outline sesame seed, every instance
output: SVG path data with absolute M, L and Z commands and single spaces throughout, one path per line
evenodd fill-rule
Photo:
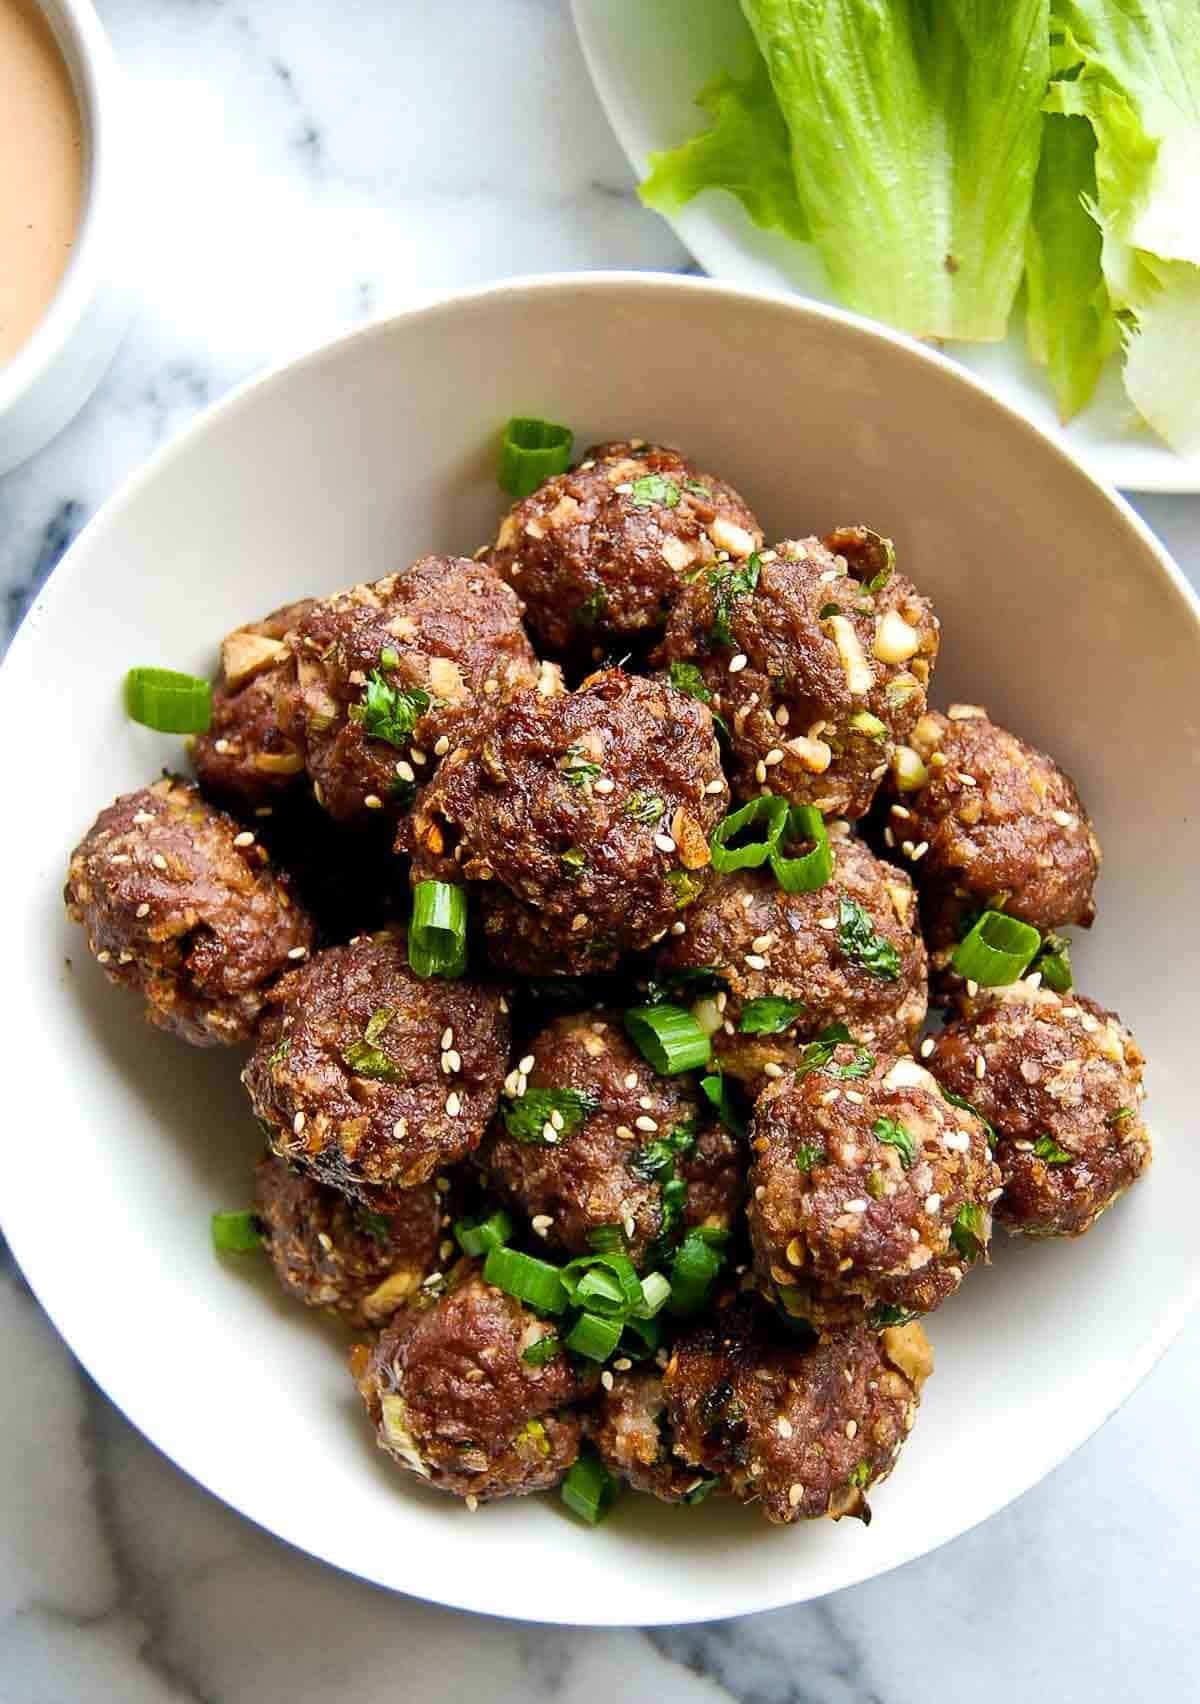
M 136 825 L 143 825 L 151 823 L 155 820 L 153 814 L 140 809 L 133 817 L 133 823 Z
M 832 916 L 826 916 L 817 919 L 817 926 L 825 930 L 834 930 L 837 926 L 837 918 Z
M 672 924 L 669 932 L 675 936 L 681 936 L 686 933 L 686 923 L 682 920 L 678 920 Z
M 787 705 L 781 704 L 775 708 L 774 717 L 777 725 L 782 726 L 787 726 L 790 719 L 790 712 Z
M 448 1115 L 452 1117 L 457 1117 L 461 1110 L 461 1100 L 459 1095 L 455 1092 L 451 1092 L 446 1101 L 445 1106 L 445 1110 Z
M 602 777 L 594 782 L 594 788 L 595 792 L 602 795 L 606 795 L 612 793 L 615 787 L 615 782 L 610 778 L 606 777 Z
M 1035 990 L 1041 985 L 1042 979 L 1042 974 L 1039 970 L 1026 975 L 1025 982 L 1028 987 Z
M 465 1505 L 469 1512 L 473 1513 L 477 1512 L 479 1505 L 478 1498 L 473 1494 L 468 1494 L 465 1499 Z
M 780 1437 L 786 1439 L 790 1439 L 793 1435 L 793 1428 L 789 1420 L 784 1415 L 777 1418 L 776 1429 Z
M 289 960 L 297 961 L 307 956 L 308 949 L 302 946 L 298 946 L 289 950 L 287 956 Z
M 860 1105 L 864 1104 L 864 1096 L 859 1092 L 852 1090 L 846 1090 L 846 1100 L 855 1105 Z
M 653 1119 L 645 1115 L 636 1117 L 635 1124 L 638 1129 L 645 1132 L 652 1133 L 657 1132 L 659 1127 L 657 1122 Z
M 377 795 L 372 793 L 365 796 L 364 801 L 364 806 L 368 809 L 374 810 L 382 808 L 382 799 Z
M 443 1261 L 447 1261 L 454 1255 L 455 1245 L 452 1240 L 447 1239 L 442 1241 L 439 1245 L 439 1259 Z
M 639 1105 L 645 1110 L 650 1110 L 654 1104 L 653 1097 L 646 1095 L 642 1095 L 639 1099 Z
M 727 992 L 722 991 L 716 997 L 715 1005 L 718 1012 L 723 1014 L 726 1009 L 728 998 Z
M 803 1485 L 797 1482 L 792 1484 L 789 1489 L 788 1496 L 788 1502 L 791 1507 L 798 1507 L 803 1497 L 804 1491 Z
M 166 871 L 167 867 L 167 862 L 163 854 L 157 852 L 153 854 L 151 861 L 153 866 L 161 871 Z
M 534 1056 L 530 1054 L 523 1057 L 519 1062 L 518 1067 L 518 1071 L 523 1074 L 527 1075 L 532 1072 L 535 1063 Z
M 885 827 L 883 834 L 884 842 L 889 848 L 893 848 L 895 844 L 895 839 L 893 831 L 890 827 Z
M 764 763 L 769 767 L 774 766 L 782 762 L 784 758 L 784 753 L 781 747 L 773 747 L 765 754 Z
M 925 1205 L 925 1210 L 931 1215 L 937 1214 L 941 1208 L 942 1202 L 941 1194 L 933 1193 L 926 1198 Z
M 539 1214 L 533 1216 L 530 1222 L 533 1229 L 538 1235 L 544 1238 L 554 1222 L 550 1215 Z
M 449 741 L 448 736 L 442 735 L 435 744 L 434 749 L 435 755 L 439 757 L 446 755 L 449 749 Z
M 148 902 L 144 902 L 138 906 L 135 914 L 137 918 L 144 918 L 150 912 L 150 906 Z
M 621 1357 L 613 1362 L 613 1369 L 620 1372 L 629 1371 L 632 1367 L 632 1361 L 627 1357 Z
M 499 682 L 495 677 L 490 677 L 484 681 L 483 686 L 484 693 L 489 696 L 495 695 L 499 690 Z
M 453 1049 L 449 1049 L 446 1053 L 445 1058 L 451 1073 L 455 1074 L 461 1071 L 462 1067 L 461 1057 L 457 1050 Z
M 664 853 L 674 853 L 676 849 L 676 843 L 670 835 L 663 833 L 655 833 L 654 840 L 655 846 Z
M 107 964 L 110 960 L 111 956 L 110 951 L 103 950 L 96 955 L 97 962 L 101 964 Z
M 926 841 L 922 841 L 913 849 L 910 855 L 912 861 L 917 861 L 925 855 L 929 849 L 929 843 Z
M 969 1149 L 970 1141 L 968 1134 L 964 1131 L 948 1130 L 942 1134 L 942 1143 L 945 1148 L 951 1151 L 965 1152 Z
M 331 1238 L 327 1232 L 318 1232 L 317 1240 L 324 1251 L 328 1253 L 332 1251 L 334 1246 Z
M 616 1134 L 619 1139 L 626 1141 L 631 1141 L 635 1139 L 633 1128 L 623 1124 L 616 1127 Z
M 613 1376 L 610 1371 L 605 1370 L 601 1375 L 601 1385 L 607 1391 L 612 1391 L 614 1382 Z
M 833 1105 L 840 1097 L 841 1091 L 835 1087 L 821 1097 L 822 1104 L 827 1105 Z
M 865 1214 L 869 1205 L 866 1200 L 861 1198 L 857 1198 L 844 1203 L 844 1210 L 856 1214 Z
M 507 999 L 503 995 L 499 997 L 498 1004 L 499 1010 L 506 1015 L 509 1011 L 509 1005 Z
M 548 1119 L 542 1126 L 542 1136 L 544 1141 L 551 1146 L 556 1145 L 558 1141 L 558 1133 Z
M 399 1118 L 394 1123 L 392 1129 L 393 1140 L 400 1141 L 404 1140 L 408 1132 L 408 1126 L 406 1118 Z
M 747 656 L 742 653 L 737 653 L 730 660 L 728 667 L 730 673 L 735 674 L 741 671 L 747 666 L 748 660 Z
M 978 784 L 977 779 L 972 775 L 960 771 L 957 778 L 960 783 L 969 787 L 976 787 Z
M 214 742 L 214 749 L 218 754 L 223 755 L 227 754 L 229 750 L 229 741 L 225 738 L 220 738 Z
M 974 1069 L 977 1080 L 982 1080 L 986 1073 L 986 1062 L 982 1053 L 976 1054 Z
M 553 1128 L 557 1132 L 562 1132 L 565 1124 L 563 1114 L 556 1109 L 551 1111 L 550 1118 L 550 1122 Z
M 761 954 L 753 953 L 745 955 L 744 962 L 749 968 L 760 971 L 766 969 L 766 961 Z
M 763 1067 L 764 1075 L 772 1079 L 781 1079 L 784 1075 L 783 1068 L 773 1061 L 769 1061 Z
M 766 767 L 764 762 L 760 761 L 756 765 L 755 773 L 756 779 L 760 784 L 766 781 Z
M 858 1429 L 858 1425 L 856 1421 L 852 1419 L 846 1423 L 845 1431 L 847 1438 L 853 1440 L 857 1433 Z
M 723 781 L 719 779 L 715 779 L 706 784 L 705 793 L 712 795 L 718 794 L 724 791 L 725 785 Z
M 253 833 L 247 830 L 241 832 L 235 836 L 233 844 L 238 848 L 250 846 L 254 843 L 255 837 Z
M 423 749 L 413 746 L 410 750 L 410 757 L 412 762 L 418 766 L 423 765 L 427 762 L 427 754 Z
M 901 820 L 906 820 L 910 818 L 912 814 L 909 809 L 899 803 L 891 805 L 891 814 Z
M 979 993 L 979 986 L 977 982 L 972 979 L 968 978 L 966 984 L 966 990 L 969 998 L 973 998 Z
M 762 1200 L 765 1196 L 766 1193 L 765 1186 L 760 1185 L 756 1187 L 754 1192 L 756 1200 Z
M 306 1114 L 302 1111 L 298 1111 L 294 1117 L 292 1126 L 294 1133 L 298 1135 L 303 1131 L 306 1121 Z
M 920 1057 L 927 1060 L 932 1054 L 935 1047 L 935 1041 L 933 1037 L 927 1037 L 922 1042 L 920 1046 Z
M 753 950 L 757 953 L 763 953 L 767 951 L 772 944 L 773 938 L 770 934 L 757 936 L 751 944 Z
M 1067 828 L 1075 827 L 1077 819 L 1073 814 L 1058 808 L 1051 813 L 1054 821 L 1060 826 Z
M 130 951 L 124 950 L 119 954 L 118 963 L 123 965 L 132 961 L 134 955 Z
M 785 1253 L 789 1264 L 796 1267 L 802 1266 L 804 1262 L 804 1249 L 798 1238 L 794 1238 L 788 1243 Z
M 636 1221 L 632 1215 L 627 1215 L 623 1220 L 623 1228 L 627 1237 L 632 1239 L 636 1232 Z
M 454 1035 L 453 1028 L 448 1025 L 443 1032 L 441 1039 L 441 1048 L 445 1050 L 453 1046 Z
M 623 1082 L 625 1088 L 630 1089 L 636 1088 L 640 1082 L 637 1071 L 631 1071 L 624 1077 Z

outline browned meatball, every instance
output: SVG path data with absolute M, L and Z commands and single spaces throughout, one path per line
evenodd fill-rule
M 1132 1035 L 1115 1014 L 1073 992 L 1061 995 L 1025 981 L 979 995 L 971 1016 L 951 1021 L 934 1043 L 928 1064 L 947 1090 L 970 1101 L 995 1128 L 1004 1191 L 996 1206 L 996 1218 L 1010 1231 L 1036 1235 L 1081 1235 L 1151 1163 L 1151 1138 L 1141 1116 L 1144 1058 Z
M 676 1456 L 710 1474 L 721 1475 L 739 1500 L 758 1503 L 769 1520 L 779 1523 L 851 1515 L 870 1521 L 865 1490 L 887 1476 L 915 1419 L 922 1385 L 932 1370 L 932 1352 L 919 1324 L 912 1323 L 878 1332 L 860 1328 L 838 1331 L 807 1348 L 800 1345 L 759 1306 L 739 1302 L 687 1334 L 675 1348 L 665 1373 L 664 1388 Z
M 580 1374 L 565 1353 L 536 1366 L 523 1358 L 523 1351 L 553 1330 L 513 1298 L 486 1284 L 477 1268 L 465 1262 L 456 1269 L 444 1294 L 425 1294 L 395 1317 L 371 1351 L 357 1349 L 351 1364 L 381 1448 L 435 1488 L 478 1501 L 539 1491 L 556 1485 L 579 1452 L 581 1417 L 565 1406 L 581 1399 L 595 1383 L 595 1374 Z
M 911 734 L 911 749 L 898 759 L 899 788 L 893 783 L 886 838 L 909 861 L 922 893 L 924 926 L 931 947 L 944 948 L 958 941 L 964 913 L 991 906 L 1044 930 L 1068 924 L 1091 925 L 1095 912 L 1093 889 L 1100 869 L 1101 851 L 1074 784 L 1048 756 L 992 722 L 974 705 L 953 705 L 948 716 L 930 711 Z
M 359 1326 L 381 1326 L 438 1267 L 440 1198 L 432 1183 L 420 1184 L 398 1196 L 393 1212 L 377 1214 L 293 1169 L 283 1160 L 269 1153 L 256 1169 L 255 1206 L 269 1257 L 284 1289 L 310 1306 L 333 1308 Z
M 909 1057 L 875 1060 L 866 1051 L 845 1043 L 822 1053 L 825 1062 L 768 1088 L 756 1105 L 751 1134 L 752 1152 L 750 1226 L 760 1281 L 793 1314 L 821 1328 L 864 1320 L 877 1324 L 902 1313 L 928 1313 L 955 1291 L 971 1263 L 988 1250 L 993 1199 L 999 1196 L 1001 1177 L 989 1154 L 985 1125 L 971 1112 L 946 1102 L 929 1072 Z
M 320 952 L 281 983 L 243 1078 L 272 1150 L 321 1181 L 382 1212 L 395 1211 L 403 1193 L 474 1149 L 495 1109 L 507 1064 L 509 1026 L 503 992 L 471 981 L 422 980 L 409 970 L 403 932 L 393 929 Z
M 539 667 L 523 628 L 519 600 L 485 563 L 432 555 L 399 572 L 315 604 L 289 639 L 298 666 L 299 692 L 294 732 L 304 741 L 315 797 L 336 819 L 348 820 L 376 810 L 398 817 L 410 806 L 416 785 L 432 776 L 439 758 L 518 688 L 530 687 L 539 680 Z M 557 677 L 551 672 L 546 683 L 557 690 Z
M 529 624 L 542 643 L 560 653 L 602 654 L 604 647 L 660 631 L 671 602 L 689 574 L 722 558 L 742 560 L 762 542 L 762 528 L 737 492 L 715 476 L 699 473 L 681 453 L 633 440 L 594 447 L 574 470 L 551 479 L 514 506 L 502 524 L 490 561 L 525 601 Z
M 876 859 L 863 843 L 836 832 L 830 835 L 835 867 L 829 883 L 815 892 L 792 894 L 781 888 L 769 868 L 744 870 L 714 880 L 682 919 L 686 932 L 668 937 L 659 950 L 656 974 L 670 986 L 672 977 L 708 967 L 723 977 L 728 993 L 707 998 L 699 1014 L 706 1029 L 717 1024 L 711 1040 L 722 1067 L 754 1085 L 795 1063 L 800 1046 L 832 1022 L 843 1022 L 863 1042 L 886 1052 L 913 1044 L 927 1009 L 926 951 L 918 931 L 913 885 L 901 871 Z M 864 947 L 863 917 L 878 946 Z
M 460 748 L 445 762 L 401 830 L 399 845 L 414 852 L 414 876 L 477 884 L 490 955 L 497 964 L 523 974 L 550 975 L 609 967 L 624 950 L 641 949 L 660 937 L 701 888 L 710 859 L 707 835 L 723 814 L 728 797 L 710 716 L 706 707 L 663 685 L 612 670 L 594 676 L 574 693 L 550 699 L 532 691 L 518 696 L 470 748 Z
M 302 782 L 305 762 L 301 741 L 283 731 L 283 724 L 294 725 L 297 682 L 295 658 L 285 639 L 315 605 L 310 598 L 283 607 L 257 623 L 249 624 L 230 633 L 222 643 L 221 669 L 212 691 L 212 716 L 209 731 L 189 741 L 192 760 L 201 785 L 212 795 L 235 808 L 263 810 Z
M 613 1374 L 608 1388 L 602 1391 L 595 1407 L 588 1412 L 584 1425 L 606 1468 L 636 1489 L 669 1503 L 701 1499 L 720 1486 L 710 1475 L 682 1461 L 672 1451 L 662 1374 L 655 1368 L 640 1368 Z
M 767 791 L 855 820 L 868 810 L 897 742 L 905 739 L 925 709 L 926 688 L 939 646 L 939 625 L 928 603 L 904 577 L 893 572 L 875 593 L 854 573 L 864 569 L 815 539 L 786 541 L 740 565 L 719 563 L 693 579 L 677 599 L 656 657 L 677 681 L 703 693 L 730 730 L 731 786 L 739 799 Z
M 700 1104 L 690 1079 L 658 1076 L 628 1040 L 612 1015 L 593 1012 L 559 1018 L 539 1035 L 506 1082 L 502 1110 L 479 1157 L 496 1189 L 530 1216 L 534 1229 L 549 1245 L 577 1256 L 589 1250 L 589 1233 L 603 1226 L 622 1226 L 631 1259 L 642 1265 L 654 1244 L 696 1224 L 728 1229 L 744 1195 L 744 1162 L 735 1139 L 701 1119 Z M 686 1199 L 677 1205 L 664 1189 L 675 1178 L 687 1184 Z
M 253 1035 L 270 988 L 291 961 L 305 957 L 313 937 L 311 920 L 290 894 L 286 877 L 273 869 L 253 834 L 203 800 L 195 785 L 169 777 L 123 797 L 103 811 L 71 856 L 64 895 L 68 916 L 86 929 L 89 947 L 111 982 L 133 988 L 146 1000 L 146 1020 L 196 1045 L 243 1042 Z

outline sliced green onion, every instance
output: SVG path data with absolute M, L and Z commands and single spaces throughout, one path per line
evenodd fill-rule
M 562 1345 L 557 1335 L 552 1333 L 541 1337 L 521 1351 L 521 1362 L 531 1366 L 538 1367 L 546 1365 L 560 1353 Z
M 706 1065 L 711 1057 L 711 1042 L 689 1010 L 669 1004 L 629 1008 L 624 1017 L 626 1031 L 640 1051 L 658 1073 L 670 1075 Z
M 503 1246 L 512 1237 L 513 1227 L 511 1218 L 502 1208 L 479 1222 L 461 1218 L 453 1225 L 453 1234 L 464 1254 L 473 1257 L 484 1255 L 493 1248 Z
M 834 865 L 834 858 L 824 818 L 814 806 L 800 805 L 786 811 L 780 833 L 770 851 L 770 862 L 777 881 L 787 893 L 815 892 L 829 881 Z M 810 852 L 794 858 L 785 857 L 781 851 L 783 844 L 811 840 L 813 844 Z
M 782 833 L 788 814 L 787 801 L 773 795 L 761 795 L 721 820 L 712 831 L 709 844 L 713 869 L 719 874 L 727 874 L 745 868 L 759 868 L 771 854 Z M 751 835 L 741 846 L 730 844 L 744 834 Z
M 208 731 L 211 721 L 211 687 L 208 681 L 191 675 L 154 667 L 136 667 L 129 670 L 125 678 L 124 697 L 126 713 L 133 720 L 156 731 L 175 734 L 199 734 Z
M 1008 985 L 1020 978 L 1039 949 L 1041 938 L 1036 928 L 995 910 L 986 910 L 982 914 L 955 950 L 951 964 L 958 974 L 984 987 Z
M 548 1263 L 505 1246 L 495 1246 L 487 1254 L 483 1275 L 486 1282 L 544 1313 L 557 1314 L 563 1312 L 567 1304 L 567 1292 L 558 1269 Z
M 603 1520 L 618 1493 L 618 1483 L 596 1456 L 588 1454 L 579 1457 L 568 1471 L 562 1483 L 560 1495 L 564 1504 L 574 1513 L 590 1524 L 595 1525 Z
M 453 979 L 462 975 L 466 962 L 467 898 L 462 887 L 427 879 L 415 887 L 408 945 L 410 967 L 416 975 L 425 978 L 437 976 Z
M 806 1008 L 804 1003 L 776 996 L 766 996 L 748 1001 L 744 1005 L 738 1027 L 740 1034 L 777 1034 L 783 1032 L 801 1016 Z
M 588 1232 L 587 1239 L 590 1248 L 599 1253 L 624 1253 L 626 1242 L 623 1226 L 618 1225 L 603 1225 Z
M 655 1351 L 659 1346 L 661 1339 L 661 1326 L 657 1317 L 642 1318 L 635 1316 L 626 1321 L 627 1332 L 633 1333 L 638 1343 L 624 1342 L 623 1351 L 636 1358 L 644 1358 L 645 1353 Z M 662 1276 L 657 1273 L 651 1276 Z
M 579 1306 L 607 1315 L 619 1314 L 625 1311 L 626 1306 L 621 1287 L 612 1276 L 598 1269 L 592 1269 L 583 1275 L 578 1284 L 573 1300 Z
M 211 1235 L 214 1248 L 220 1253 L 249 1253 L 261 1250 L 263 1243 L 261 1223 L 256 1213 L 251 1210 L 213 1213 L 211 1217 Z
M 653 1272 L 640 1282 L 643 1296 L 641 1317 L 648 1319 L 653 1318 L 669 1298 L 671 1291 L 670 1281 L 660 1272 Z
M 673 1315 L 688 1317 L 700 1311 L 707 1301 L 712 1286 L 724 1262 L 724 1254 L 698 1229 L 689 1232 L 679 1245 L 672 1262 L 670 1311 Z
M 522 498 L 534 493 L 547 479 L 568 470 L 575 435 L 564 426 L 534 417 L 514 417 L 507 422 L 503 432 L 497 480 L 503 489 L 516 498 Z
M 1038 1137 L 1033 1146 L 1033 1154 L 1049 1165 L 1059 1165 L 1071 1163 L 1076 1156 L 1056 1142 L 1057 1141 L 1047 1132 Z
M 578 1274 L 588 1275 L 601 1271 L 610 1275 L 616 1284 L 621 1307 L 627 1311 L 639 1305 L 642 1299 L 641 1283 L 631 1260 L 625 1254 L 617 1252 L 604 1252 L 577 1257 L 562 1269 L 561 1277 L 568 1294 L 574 1299 L 581 1290 L 585 1279 Z
M 713 1476 L 704 1480 L 692 1490 L 685 1494 L 682 1502 L 686 1505 L 695 1506 L 703 1503 L 722 1482 L 721 1476 Z
M 1041 946 L 1029 969 L 1040 972 L 1044 986 L 1058 993 L 1069 992 L 1073 984 L 1070 940 L 1051 931 L 1043 935 Z
M 600 1362 L 607 1360 L 619 1343 L 623 1328 L 624 1321 L 605 1318 L 589 1312 L 583 1312 L 565 1338 L 567 1348 L 590 1359 Z
M 741 1137 L 746 1136 L 747 1122 L 723 1073 L 719 1071 L 701 1078 L 700 1086 L 703 1093 L 715 1109 L 722 1125 L 733 1135 Z

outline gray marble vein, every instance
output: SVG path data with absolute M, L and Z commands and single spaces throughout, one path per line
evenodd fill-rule
M 293 1552 L 209 1497 L 141 1438 L 74 1363 L 1 1246 L 0 1253 L 0 1704 L 370 1704 L 471 1698 L 690 1704 L 930 1704 L 931 1699 L 1106 1704 L 1195 1695 L 1200 1646 L 1195 1607 L 1200 1508 L 1191 1437 L 1200 1403 L 1200 1326 L 1194 1326 L 1102 1434 L 1018 1504 L 930 1558 L 819 1604 L 726 1623 L 639 1633 L 543 1629 L 462 1616 L 383 1593 Z M 302 0 L 98 0 L 124 72 L 137 156 L 140 238 L 129 256 L 134 325 L 108 377 L 81 417 L 32 463 L 0 481 L 0 579 L 6 640 L 69 543 L 115 487 L 209 402 L 261 367 L 424 293 L 527 270 L 608 266 L 696 270 L 664 225 L 640 208 L 622 157 L 590 90 L 562 0 L 359 0 L 347 7 Z M 1155 498 L 1139 505 L 1191 575 L 1200 580 L 1200 500 Z

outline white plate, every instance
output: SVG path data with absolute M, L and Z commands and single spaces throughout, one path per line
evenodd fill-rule
M 1194 1010 L 1183 980 L 1200 958 L 1194 872 L 1200 860 L 1199 622 L 1187 587 L 1141 523 L 1058 450 L 949 363 L 862 321 L 802 302 L 671 277 L 595 274 L 527 281 L 462 296 L 358 332 L 240 391 L 179 437 L 93 521 L 47 584 L 0 670 L 0 792 L 8 813 L 0 866 L 6 903 L 4 1228 L 34 1288 L 89 1372 L 160 1448 L 219 1496 L 302 1548 L 390 1588 L 499 1615 L 595 1624 L 676 1622 L 744 1613 L 829 1592 L 890 1568 L 961 1532 L 1037 1481 L 1111 1414 L 1169 1341 L 1200 1281 Z M 1107 850 L 1099 927 L 1079 952 L 1084 987 L 1120 1007 L 1147 1046 L 1159 1158 L 1150 1176 L 1080 1244 L 1006 1246 L 931 1323 L 939 1367 L 896 1475 L 873 1498 L 876 1521 L 780 1530 L 733 1506 L 675 1510 L 630 1497 L 598 1532 L 575 1525 L 551 1498 L 466 1509 L 407 1480 L 375 1449 L 345 1367 L 347 1337 L 280 1296 L 260 1263 L 220 1264 L 209 1251 L 209 1212 L 245 1203 L 259 1142 L 230 1052 L 192 1050 L 143 1025 L 132 1000 L 108 987 L 61 908 L 66 855 L 102 805 L 178 759 L 178 746 L 123 719 L 118 682 L 132 662 L 207 670 L 225 630 L 294 596 L 376 577 L 430 549 L 469 551 L 491 535 L 503 503 L 493 481 L 495 429 L 513 411 L 570 420 L 583 443 L 634 431 L 683 444 L 742 488 L 774 537 L 861 519 L 895 534 L 903 564 L 933 597 L 946 625 L 939 694 L 970 695 L 1057 753 L 1080 780 Z
M 721 71 L 741 71 L 752 61 L 753 41 L 734 0 L 572 0 L 575 23 L 597 92 L 615 131 L 639 178 L 645 174 L 650 154 L 673 146 L 695 134 L 707 121 L 695 105 L 696 92 Z M 1043 373 L 1027 356 L 1020 316 L 1005 344 L 993 345 L 950 344 L 949 351 L 999 395 L 1061 441 L 1098 477 L 1133 491 L 1200 492 L 1200 459 L 1179 457 L 1139 421 L 1122 386 L 1117 363 L 1110 361 L 1092 404 L 1065 429 L 1058 424 L 1053 396 Z M 697 198 L 669 223 L 710 275 L 747 286 L 796 290 L 817 301 L 834 302 L 814 250 L 756 227 L 733 196 L 712 191 Z

